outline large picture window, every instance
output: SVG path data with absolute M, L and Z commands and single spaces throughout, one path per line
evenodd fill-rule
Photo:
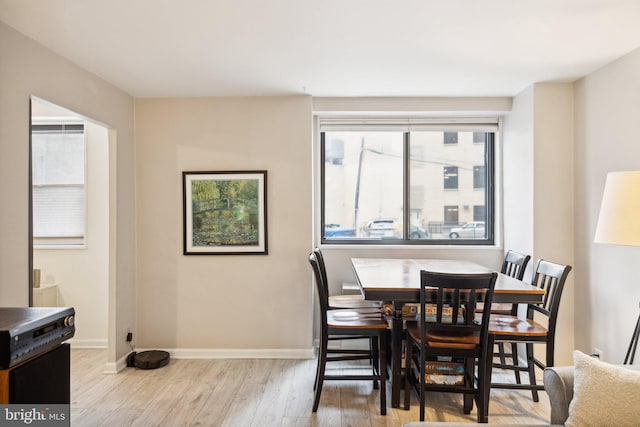
M 323 243 L 368 244 L 493 244 L 494 176 L 494 145 L 497 123 L 476 125 L 461 123 L 459 127 L 431 125 L 402 129 L 398 126 L 365 125 L 361 123 L 351 126 L 342 122 L 339 126 L 321 123 L 321 239 Z M 481 134 L 484 142 L 479 141 Z

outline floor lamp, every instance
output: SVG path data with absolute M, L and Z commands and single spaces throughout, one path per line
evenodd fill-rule
M 607 175 L 594 242 L 619 245 L 640 246 L 640 171 L 624 171 L 622 172 L 612 172 Z M 624 360 L 624 364 L 633 364 L 634 358 L 640 335 L 640 317 L 639 315 L 627 353 Z

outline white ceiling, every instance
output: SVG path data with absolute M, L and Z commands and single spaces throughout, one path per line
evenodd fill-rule
M 307 93 L 316 96 L 513 96 L 537 81 L 574 81 L 640 46 L 640 0 L 184 0 L 0 0 L 0 20 L 136 97 L 287 95 Z

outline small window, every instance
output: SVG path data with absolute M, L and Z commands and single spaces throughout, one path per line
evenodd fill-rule
M 85 148 L 84 125 L 64 123 L 50 124 L 32 124 L 32 188 L 33 210 L 33 232 L 34 244 L 39 246 L 54 245 L 66 245 L 75 246 L 84 244 L 86 203 L 85 186 Z
M 443 133 L 444 143 L 445 145 L 454 144 L 458 144 L 458 132 L 445 132 Z
M 479 222 L 477 221 L 485 222 L 486 220 L 486 207 L 483 205 L 476 205 L 474 206 L 473 207 L 473 220 Z
M 473 132 L 473 143 L 476 144 L 484 144 L 485 142 L 485 137 L 486 133 L 484 132 Z
M 445 225 L 458 225 L 459 221 L 459 209 L 457 205 L 445 205 L 444 208 L 444 221 Z
M 458 166 L 444 166 L 444 189 L 458 189 Z
M 474 166 L 473 169 L 473 188 L 476 189 L 484 189 L 486 184 L 486 178 L 485 167 L 486 166 L 483 165 L 479 166 Z

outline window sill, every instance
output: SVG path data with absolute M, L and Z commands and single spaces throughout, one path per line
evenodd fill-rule
M 33 247 L 34 250 L 50 250 L 48 249 L 57 250 L 86 250 L 87 248 L 86 244 L 70 245 L 58 244 L 44 245 L 40 245 L 34 244 Z

